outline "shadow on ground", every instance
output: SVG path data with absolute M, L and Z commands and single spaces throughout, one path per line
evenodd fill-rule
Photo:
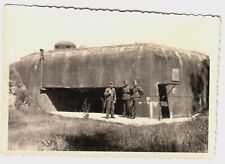
M 68 147 L 69 151 L 106 151 L 120 151 L 121 149 L 122 148 L 117 145 L 113 145 L 109 138 L 108 138 L 109 136 L 102 132 L 99 132 L 94 135 L 89 136 L 91 135 L 82 134 L 78 136 L 67 136 L 66 139 L 65 139 L 69 146 Z

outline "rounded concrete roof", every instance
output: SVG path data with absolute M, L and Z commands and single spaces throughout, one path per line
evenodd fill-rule
M 73 42 L 65 41 L 59 41 L 61 42 L 57 42 L 55 45 L 55 49 L 63 49 L 72 48 L 76 48 L 76 46 Z

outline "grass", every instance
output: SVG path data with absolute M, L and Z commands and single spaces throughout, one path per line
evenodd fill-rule
M 9 112 L 9 150 L 35 150 L 76 151 L 80 150 L 93 151 L 132 151 L 155 152 L 207 152 L 208 138 L 208 117 L 204 116 L 197 118 L 193 121 L 181 123 L 165 124 L 138 127 L 129 125 L 121 125 L 121 124 L 85 119 L 67 118 L 34 111 L 28 112 L 23 112 L 14 110 Z

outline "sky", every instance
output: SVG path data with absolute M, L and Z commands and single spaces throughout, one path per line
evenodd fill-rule
M 193 50 L 201 52 L 209 56 L 216 53 L 218 49 L 219 19 L 210 17 L 192 16 L 178 16 L 172 15 L 132 13 L 128 12 L 125 13 L 104 11 L 75 10 L 71 9 L 59 9 L 41 8 L 33 7 L 33 8 L 14 6 L 4 6 L 4 31 L 3 38 L 4 52 L 9 58 L 9 64 L 20 59 L 20 57 L 28 55 L 34 52 L 38 52 L 41 48 L 45 50 L 53 50 L 55 42 L 64 41 L 71 41 L 75 43 L 77 47 L 83 46 L 88 47 L 93 47 L 122 44 L 143 43 L 151 43 L 162 44 L 171 47 L 188 50 Z

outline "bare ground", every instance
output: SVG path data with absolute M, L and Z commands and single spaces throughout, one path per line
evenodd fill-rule
M 143 117 L 137 117 L 134 119 L 129 119 L 120 115 L 115 115 L 115 118 L 112 118 L 106 119 L 106 114 L 98 113 L 89 113 L 89 119 L 98 120 L 108 122 L 118 123 L 126 125 L 143 126 L 149 125 L 153 125 L 165 123 L 167 124 L 174 123 L 190 121 L 194 118 L 190 117 L 178 118 L 170 118 L 172 119 L 165 118 L 158 120 L 160 119 L 155 119 Z M 81 112 L 60 112 L 54 111 L 56 112 L 52 112 L 51 114 L 63 116 L 69 118 L 84 118 L 85 114 Z

